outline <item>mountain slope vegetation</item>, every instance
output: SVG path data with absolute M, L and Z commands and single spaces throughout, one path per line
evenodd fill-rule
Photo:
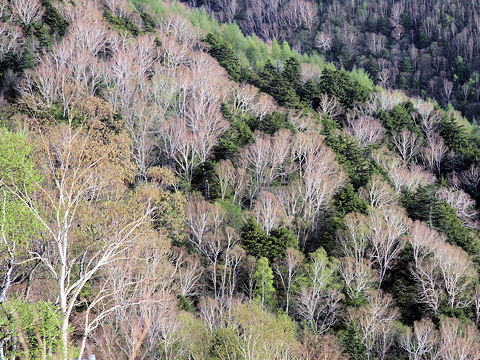
M 95 355 L 97 359 L 443 359 L 477 359 L 480 355 L 479 213 L 480 183 L 480 144 L 473 129 L 456 110 L 375 85 L 366 71 L 337 68 L 318 56 L 301 54 L 285 42 L 266 43 L 255 36 L 243 36 L 237 25 L 220 23 L 203 11 L 189 8 L 176 1 L 121 0 L 65 2 L 45 0 L 11 0 L 0 7 L 2 109 L 0 118 L 0 359 L 75 359 Z
M 309 53 L 316 51 L 340 67 L 351 68 L 364 68 L 376 82 L 384 87 L 402 89 L 412 96 L 432 97 L 445 106 L 450 103 L 476 123 L 479 111 L 478 74 L 480 70 L 478 34 L 480 29 L 478 21 L 480 7 L 476 0 L 462 1 L 447 0 L 437 1 L 392 1 L 380 0 L 370 1 L 330 0 L 326 1 L 306 0 L 271 1 L 263 0 L 188 0 L 188 4 L 205 8 L 221 21 L 238 23 L 244 34 L 255 34 L 266 40 L 288 41 L 295 49 Z

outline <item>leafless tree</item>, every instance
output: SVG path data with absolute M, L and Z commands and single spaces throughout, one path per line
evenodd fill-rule
M 315 20 L 315 15 L 317 12 L 317 5 L 307 0 L 294 0 L 287 3 L 283 8 L 281 14 L 281 20 L 284 26 L 294 30 L 303 26 L 304 26 L 310 31 Z
M 13 26 L 3 21 L 0 25 L 0 59 L 3 60 L 4 56 L 9 52 L 18 53 L 23 42 L 21 29 L 19 27 Z
M 385 134 L 385 130 L 380 122 L 371 118 L 361 117 L 360 118 L 354 119 L 354 118 L 347 120 L 348 124 L 348 131 L 351 136 L 355 137 L 360 146 L 367 146 L 373 144 L 377 144 L 381 142 Z
M 395 146 L 397 151 L 403 160 L 407 165 L 410 161 L 414 160 L 417 155 L 421 153 L 423 143 L 422 138 L 415 133 L 406 130 L 404 130 L 392 137 L 392 141 Z
M 199 252 L 203 252 L 205 248 L 204 242 L 205 243 L 207 235 L 212 232 L 218 232 L 222 219 L 217 207 L 215 207 L 204 200 L 200 194 L 193 194 L 190 198 L 185 208 L 185 222 L 190 235 L 189 239 Z
M 79 297 L 86 284 L 104 268 L 122 256 L 128 247 L 146 234 L 145 226 L 151 222 L 154 208 L 149 202 L 134 211 L 117 207 L 115 211 L 108 203 L 96 203 L 92 201 L 103 192 L 114 191 L 111 187 L 117 183 L 112 176 L 111 152 L 104 148 L 93 151 L 92 138 L 84 134 L 82 127 L 75 129 L 71 126 L 65 126 L 45 132 L 39 139 L 40 145 L 39 166 L 45 177 L 45 183 L 37 183 L 38 191 L 43 194 L 45 211 L 40 212 L 35 205 L 36 201 L 28 194 L 23 194 L 21 188 L 15 189 L 17 196 L 40 223 L 46 232 L 45 244 L 49 249 L 48 254 L 32 253 L 33 258 L 38 258 L 55 280 L 60 312 L 62 316 L 61 331 L 61 341 L 63 345 L 63 358 L 68 359 L 68 330 L 73 309 L 78 303 Z M 76 225 L 85 213 L 89 213 L 90 221 L 97 221 L 103 227 L 102 236 L 97 244 L 92 244 L 84 249 L 74 246 L 75 231 Z M 77 268 L 81 271 L 77 274 L 73 273 Z
M 251 177 L 245 168 L 238 167 L 235 169 L 235 173 L 233 187 L 233 201 L 240 205 L 243 197 L 247 195 L 247 190 L 251 183 Z
M 379 270 L 379 285 L 384 280 L 386 273 L 392 266 L 395 260 L 404 247 L 405 243 L 403 237 L 407 231 L 407 216 L 402 208 L 390 207 L 379 211 L 371 210 L 369 215 L 370 219 L 370 225 L 372 229 L 372 235 L 370 240 L 371 246 L 370 256 L 372 263 L 377 265 Z
M 169 121 L 162 123 L 159 134 L 161 142 L 161 148 L 164 156 L 174 162 L 174 164 L 178 166 L 177 174 L 183 177 L 186 181 L 190 182 L 192 178 L 194 170 L 201 162 L 198 152 L 197 143 L 195 137 L 188 128 L 184 119 L 173 119 Z
M 364 259 L 357 261 L 353 258 L 346 257 L 348 258 L 341 258 L 338 269 L 340 274 L 344 280 L 346 292 L 350 299 L 355 300 L 360 298 L 364 295 L 366 291 L 372 289 L 375 285 L 377 280 L 376 275 L 370 266 L 370 262 Z
M 311 255 L 311 263 L 307 267 L 307 272 L 310 282 L 309 286 L 301 288 L 296 298 L 298 314 L 316 331 L 323 333 L 340 319 L 341 308 L 340 303 L 343 298 L 341 294 L 333 290 L 327 290 L 327 285 L 332 279 L 336 270 L 327 264 L 326 256 L 322 256 L 321 253 L 316 252 Z
M 283 174 L 286 170 L 284 166 L 289 153 L 289 146 L 288 141 L 289 137 L 288 132 L 281 131 L 272 136 L 266 136 L 258 137 L 256 142 L 241 151 L 241 163 L 251 175 L 252 179 L 251 188 L 251 198 L 255 196 L 263 189 L 267 187 L 277 178 Z
M 145 102 L 139 99 L 139 96 L 135 96 L 131 102 L 131 107 L 125 117 L 126 127 L 129 132 L 132 139 L 133 151 L 133 158 L 138 169 L 138 173 L 145 181 L 147 177 L 147 170 L 154 163 L 153 154 L 156 147 L 154 136 L 165 114 L 165 110 L 154 105 Z
M 340 106 L 337 101 L 334 97 L 330 98 L 327 94 L 322 94 L 320 100 L 320 104 L 318 110 L 319 114 L 324 115 L 326 115 L 332 118 L 334 118 L 338 116 L 342 113 Z
M 129 358 L 139 353 L 143 343 L 147 343 L 147 352 L 151 352 L 156 344 L 152 344 L 149 340 L 155 337 L 155 329 L 158 324 L 152 324 L 154 314 L 160 311 L 162 316 L 167 315 L 162 311 L 169 310 L 174 298 L 172 290 L 175 271 L 166 258 L 168 246 L 159 239 L 148 238 L 129 249 L 128 256 L 136 259 L 137 261 L 128 261 L 124 259 L 110 266 L 106 271 L 107 279 L 91 301 L 87 301 L 86 310 L 83 314 L 83 334 L 80 347 L 80 358 L 84 352 L 88 339 L 94 341 L 95 335 L 106 334 L 111 324 L 118 320 L 117 327 L 118 332 L 113 335 L 126 340 L 126 348 L 122 349 Z M 122 340 L 117 339 L 117 343 Z
M 220 305 L 215 299 L 207 297 L 201 297 L 199 304 L 200 316 L 204 323 L 207 327 L 211 333 L 220 325 L 221 321 L 221 316 Z
M 319 152 L 323 152 L 324 150 L 323 140 L 321 136 L 316 131 L 308 130 L 304 132 L 299 132 L 294 135 L 292 139 L 292 144 L 291 157 L 293 161 L 297 161 L 299 164 L 299 168 L 300 174 L 304 174 L 303 173 L 307 156 L 312 156 Z
M 439 334 L 434 325 L 429 319 L 424 319 L 415 322 L 413 326 L 413 332 L 409 327 L 401 337 L 401 342 L 403 349 L 407 352 L 409 360 L 437 359 L 438 354 Z
M 420 165 L 414 165 L 409 169 L 405 166 L 401 166 L 391 169 L 389 175 L 391 179 L 394 184 L 397 193 L 401 192 L 403 188 L 410 190 L 414 190 L 420 186 L 426 186 L 424 185 L 434 184 L 436 181 L 436 177 L 430 172 L 426 170 Z
M 186 254 L 185 250 L 181 248 L 175 248 L 172 259 L 175 271 L 176 284 L 180 295 L 187 297 L 191 297 L 199 294 L 199 284 L 203 275 L 203 270 L 198 256 Z
M 440 324 L 440 349 L 439 353 L 442 360 L 467 359 L 478 359 L 480 355 L 479 336 L 478 332 L 474 325 L 469 323 L 463 324 L 457 319 L 451 318 L 443 318 Z
M 262 121 L 268 113 L 269 113 L 277 109 L 277 105 L 276 105 L 274 100 L 271 96 L 264 93 L 259 93 L 256 99 L 251 105 L 253 112 L 255 115 L 257 117 Z
M 403 33 L 403 26 L 401 25 L 402 21 L 401 19 L 401 15 L 404 11 L 404 8 L 403 3 L 396 3 L 392 6 L 389 20 L 393 28 L 392 31 L 392 35 L 394 39 L 398 41 L 401 37 Z
M 473 296 L 474 303 L 475 307 L 475 323 L 477 326 L 480 322 L 480 287 L 476 285 L 475 290 Z
M 222 303 L 225 303 L 227 295 L 229 300 L 232 300 L 236 291 L 238 290 L 237 286 L 239 282 L 239 277 L 242 264 L 246 256 L 245 250 L 231 240 L 233 236 L 227 234 L 227 247 L 224 255 L 225 259 L 221 282 L 221 293 Z
M 441 286 L 441 278 L 437 270 L 436 271 L 434 260 L 430 257 L 429 257 L 418 262 L 413 272 L 414 278 L 418 285 L 419 290 L 418 291 L 417 298 L 420 303 L 424 304 L 426 308 L 434 314 L 437 314 L 442 300 L 443 290 Z
M 285 258 L 280 262 L 275 264 L 275 270 L 285 291 L 286 296 L 286 300 L 285 311 L 288 316 L 290 304 L 291 299 L 292 287 L 295 283 L 297 279 L 298 273 L 301 269 L 303 258 L 303 254 L 297 250 L 291 248 L 287 248 Z
M 238 0 L 232 0 L 234 1 L 226 0 L 217 0 L 213 2 L 215 3 L 221 7 L 222 11 L 223 10 L 221 14 L 223 15 L 222 21 L 227 22 L 231 22 L 234 18 L 238 10 Z
M 318 32 L 316 36 L 315 37 L 315 46 L 322 52 L 326 52 L 330 50 L 332 42 L 332 38 L 328 33 L 324 32 Z
M 368 224 L 369 220 L 365 215 L 357 213 L 349 213 L 344 217 L 343 222 L 345 226 L 345 230 L 339 230 L 336 237 L 341 249 L 342 255 L 345 257 L 355 259 L 355 261 L 360 262 L 366 255 L 367 248 L 369 244 L 369 240 L 371 236 L 371 230 Z
M 377 109 L 381 109 L 387 111 L 391 110 L 395 106 L 405 100 L 406 96 L 398 91 L 392 90 L 384 90 L 374 94 L 372 100 L 377 105 Z
M 30 25 L 31 23 L 40 19 L 43 14 L 43 9 L 42 9 L 40 1 L 36 0 L 12 0 L 10 3 L 14 13 L 15 17 L 19 20 L 26 26 Z
M 349 310 L 348 318 L 357 325 L 358 333 L 361 343 L 365 346 L 366 350 L 367 359 L 371 359 L 376 358 L 381 359 L 385 359 L 390 348 L 396 336 L 396 332 L 394 324 L 398 316 L 398 312 L 393 307 L 393 301 L 390 295 L 384 294 L 381 290 L 369 292 L 368 304 L 358 309 L 353 308 Z
M 277 227 L 281 225 L 282 220 L 285 216 L 285 212 L 283 208 L 282 204 L 278 199 L 276 195 L 267 191 L 263 191 L 259 193 L 256 202 L 255 200 L 254 211 L 253 209 L 257 223 L 258 221 L 268 235 L 272 229 Z
M 241 113 L 247 113 L 245 114 L 251 113 L 254 109 L 254 105 L 256 98 L 258 94 L 258 90 L 252 86 L 243 84 L 238 87 L 232 87 L 231 91 L 232 95 L 231 94 L 232 100 L 232 105 L 234 114 Z
M 480 192 L 480 166 L 472 164 L 468 170 L 462 171 L 459 175 L 460 182 L 468 189 L 466 190 L 470 191 L 476 198 Z
M 409 232 L 408 241 L 412 247 L 414 260 L 416 266 L 422 261 L 428 257 L 445 239 L 442 235 L 435 230 L 432 229 L 422 222 L 418 220 L 414 221 L 410 221 L 408 225 L 409 229 L 408 234 Z
M 359 196 L 370 204 L 372 207 L 382 209 L 386 208 L 391 207 L 397 204 L 398 200 L 398 196 L 391 188 L 389 184 L 384 181 L 378 176 L 374 175 L 365 187 L 362 187 L 359 191 Z
M 383 88 L 389 88 L 390 82 L 392 76 L 392 72 L 391 70 L 387 68 L 383 68 L 377 75 L 377 77 L 381 84 Z
M 437 111 L 433 110 L 433 105 L 429 103 L 423 103 L 418 106 L 417 110 L 420 115 L 420 125 L 425 134 L 427 138 L 430 138 L 434 133 L 438 131 L 438 128 L 443 115 L 441 111 Z
M 426 164 L 430 169 L 438 175 L 440 174 L 441 167 L 441 163 L 448 150 L 444 143 L 443 138 L 436 134 L 434 134 L 429 140 L 426 146 L 423 151 L 423 157 Z
M 445 77 L 443 81 L 443 86 L 442 91 L 443 89 L 443 94 L 444 98 L 447 103 L 450 103 L 451 98 L 453 89 L 453 83 L 447 79 Z
M 230 160 L 223 160 L 217 163 L 216 169 L 216 173 L 219 181 L 221 196 L 222 201 L 225 197 L 229 188 L 234 184 L 235 180 L 235 168 Z
M 451 188 L 443 187 L 438 189 L 436 193 L 436 197 L 446 202 L 455 209 L 458 215 L 465 225 L 471 227 L 478 227 L 478 213 L 475 207 L 475 200 L 462 190 L 452 190 Z
M 447 296 L 447 301 L 452 308 L 463 308 L 470 305 L 473 300 L 470 293 L 478 276 L 474 269 L 473 264 L 467 253 L 458 247 L 445 243 L 434 252 L 433 256 L 437 267 L 443 279 L 443 283 Z

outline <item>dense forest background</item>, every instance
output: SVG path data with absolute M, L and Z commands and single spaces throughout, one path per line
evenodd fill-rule
M 75 359 L 95 355 L 97 359 L 273 360 L 480 359 L 480 202 L 480 140 L 478 129 L 450 105 L 380 86 L 366 68 L 339 65 L 308 50 L 308 39 L 292 46 L 281 36 L 266 43 L 257 36 L 247 36 L 226 17 L 218 21 L 205 10 L 189 7 L 177 1 L 119 0 L 65 2 L 49 0 L 10 0 L 0 5 L 0 359 Z M 328 5 L 340 13 L 356 3 L 343 6 Z M 292 18 L 302 22 L 305 14 L 298 13 Z M 262 10 L 265 2 L 253 8 Z
M 480 4 L 474 0 L 469 1 L 443 0 L 439 1 L 391 0 L 362 1 L 358 0 L 231 0 L 193 0 L 185 2 L 193 6 L 202 6 L 223 22 L 229 21 L 237 23 L 245 34 L 256 35 L 265 40 L 288 41 L 293 48 L 306 53 L 318 52 L 337 65 L 350 70 L 355 67 L 365 69 L 373 80 L 384 87 L 402 89 L 412 96 L 432 97 L 444 106 L 450 103 L 471 120 L 477 121 L 479 112 L 480 82 L 480 42 Z

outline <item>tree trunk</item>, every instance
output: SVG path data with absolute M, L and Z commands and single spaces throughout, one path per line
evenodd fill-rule
M 61 330 L 61 334 L 62 352 L 63 356 L 62 357 L 63 360 L 69 360 L 68 357 L 68 329 L 69 319 L 68 315 L 64 313 L 63 316 Z
M 83 354 L 85 350 L 86 344 L 87 336 L 85 333 L 82 337 L 81 344 L 78 357 L 79 360 L 82 359 Z
M 3 284 L 1 288 L 0 289 L 0 304 L 3 302 L 6 296 L 7 291 L 10 286 L 11 282 L 11 276 L 13 269 L 13 260 L 11 257 L 8 262 L 6 274 L 5 273 Z

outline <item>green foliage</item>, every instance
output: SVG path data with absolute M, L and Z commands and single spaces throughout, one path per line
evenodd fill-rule
M 268 248 L 270 244 L 268 235 L 264 232 L 260 225 L 255 221 L 253 217 L 249 217 L 244 225 L 241 230 L 242 247 L 245 249 L 248 254 L 258 257 L 266 256 L 269 252 Z
M 474 256 L 476 261 L 479 261 L 478 257 L 480 253 L 480 241 L 478 235 L 475 231 L 467 229 L 463 224 L 461 220 L 458 216 L 454 208 L 437 198 L 435 195 L 436 190 L 434 186 L 427 186 L 425 187 L 419 187 L 416 192 L 404 195 L 403 204 L 406 209 L 408 214 L 412 219 L 423 221 L 433 228 L 445 234 L 449 242 L 462 248 L 471 255 Z
M 462 170 L 469 167 L 473 163 L 479 159 L 480 155 L 480 149 L 472 147 L 472 142 L 468 139 L 467 134 L 462 124 L 459 124 L 453 112 L 450 112 L 442 119 L 441 124 L 440 134 L 444 140 L 448 148 L 456 153 L 456 158 L 449 158 L 449 168 L 456 170 Z
M 216 330 L 214 336 L 214 344 L 211 354 L 213 355 L 212 360 L 229 359 L 242 360 L 254 353 L 254 359 L 276 359 L 287 353 L 287 358 L 292 358 L 293 352 L 297 345 L 295 337 L 295 324 L 288 316 L 282 315 L 275 316 L 263 309 L 255 303 L 247 302 L 232 307 L 225 319 L 225 327 L 220 330 Z
M 277 70 L 270 60 L 266 64 L 264 68 L 259 75 L 259 79 L 256 85 L 262 90 L 269 94 L 281 105 L 290 108 L 296 108 L 300 107 L 300 100 L 296 92 L 296 86 L 300 81 L 299 74 L 295 68 L 297 64 L 295 60 L 291 60 L 289 68 L 283 73 Z M 292 83 L 293 76 L 295 78 Z
M 114 29 L 120 32 L 126 33 L 127 32 L 134 36 L 137 36 L 142 33 L 141 29 L 128 17 L 123 17 L 115 16 L 107 9 L 105 9 L 103 15 L 104 19 L 111 24 Z
M 29 25 L 29 27 L 24 30 L 26 34 L 32 35 L 32 34 L 37 38 L 39 42 L 41 47 L 44 48 L 50 47 L 53 43 L 53 39 L 51 34 L 53 31 L 49 30 L 49 28 L 46 23 L 34 22 Z
M 215 202 L 219 204 L 225 212 L 224 215 L 225 220 L 228 224 L 236 229 L 240 229 L 244 223 L 242 209 L 233 203 L 229 200 L 218 200 Z
M 368 205 L 367 202 L 359 198 L 353 187 L 349 182 L 339 191 L 339 193 L 334 196 L 334 206 L 338 216 L 344 217 L 347 213 L 359 213 L 366 214 Z
M 193 307 L 191 301 L 185 296 L 181 294 L 179 294 L 177 298 L 178 300 L 178 305 L 179 309 L 187 312 L 191 312 L 193 311 Z
M 369 91 L 373 91 L 374 89 L 374 83 L 369 74 L 362 69 L 360 68 L 354 68 L 350 71 L 349 76 L 350 74 L 350 79 L 355 83 L 356 83 L 365 89 Z
M 273 258 L 283 258 L 285 254 L 286 249 L 290 247 L 295 248 L 299 245 L 296 236 L 288 229 L 283 227 L 279 227 L 271 230 L 270 235 L 273 245 Z
M 311 106 L 310 107 L 314 109 L 318 108 L 318 107 L 320 103 L 320 98 L 321 94 L 317 85 L 313 79 L 308 79 L 299 90 L 299 95 L 302 101 L 307 104 Z
M 227 159 L 231 159 L 238 155 L 240 147 L 238 145 L 232 138 L 233 137 L 231 129 L 228 129 L 219 139 L 213 150 L 215 160 L 218 161 Z
M 331 254 L 335 248 L 336 244 L 336 235 L 338 230 L 344 228 L 343 219 L 348 213 L 356 212 L 359 213 L 366 214 L 368 205 L 365 201 L 359 198 L 353 187 L 349 182 L 334 196 L 333 200 L 331 213 L 327 215 L 321 225 L 321 230 L 314 244 L 312 244 L 314 249 L 320 246 L 326 250 L 328 254 Z
M 300 68 L 300 64 L 298 60 L 294 57 L 292 56 L 293 57 L 289 57 L 285 64 L 284 68 L 282 72 L 282 75 L 286 82 L 288 83 L 296 89 L 297 89 L 300 84 L 301 79 Z
M 349 176 L 352 184 L 355 189 L 357 189 L 367 184 L 371 176 L 375 170 L 375 166 L 371 163 L 366 155 L 365 151 L 361 149 L 356 141 L 349 137 L 341 134 L 334 136 L 331 132 L 327 132 L 326 142 L 332 149 L 336 153 L 337 159 L 344 167 L 344 169 Z
M 268 236 L 263 230 L 253 217 L 249 217 L 244 225 L 241 230 L 242 247 L 245 249 L 248 254 L 258 257 L 266 256 L 269 252 L 267 247 L 270 245 Z
M 402 323 L 412 326 L 415 321 L 420 320 L 422 316 L 421 308 L 417 302 L 416 294 L 418 294 L 418 290 L 410 268 L 411 264 L 413 264 L 413 251 L 411 246 L 408 242 L 406 246 L 399 255 L 395 268 L 388 273 L 386 279 L 382 284 L 382 289 L 393 296 L 394 301 L 397 305 L 400 312 L 400 319 Z
M 253 276 L 255 281 L 254 300 L 256 302 L 263 308 L 274 310 L 276 303 L 276 291 L 273 285 L 274 278 L 272 269 L 270 268 L 268 259 L 266 257 L 262 257 L 257 260 L 257 267 L 256 271 Z
M 237 336 L 232 328 L 220 328 L 215 331 L 210 352 L 212 359 L 227 359 L 238 360 L 242 359 L 242 355 L 239 349 L 232 345 L 238 342 Z
M 45 10 L 43 17 L 43 22 L 47 24 L 50 28 L 52 33 L 55 33 L 62 37 L 65 35 L 69 24 L 66 20 L 61 14 L 52 4 L 50 0 L 41 0 L 42 5 Z
M 341 331 L 340 334 L 343 346 L 347 354 L 350 355 L 351 359 L 356 360 L 366 360 L 368 359 L 367 355 L 367 351 L 364 345 L 361 343 L 358 332 L 354 323 L 350 321 L 347 325 L 346 329 Z
M 221 104 L 221 109 L 223 116 L 230 122 L 230 127 L 222 134 L 213 150 L 215 160 L 217 161 L 225 159 L 230 159 L 238 155 L 240 147 L 244 146 L 254 141 L 255 135 L 254 137 L 252 126 L 257 126 L 257 119 L 247 117 L 243 114 L 232 114 L 232 113 L 225 104 Z
M 28 142 L 27 137 L 20 133 L 13 133 L 4 128 L 0 128 L 0 180 L 2 184 L 6 184 L 10 186 L 20 186 L 25 187 L 28 192 L 34 189 L 35 182 L 40 180 L 39 174 L 35 171 L 33 162 L 31 158 L 31 154 L 33 150 L 32 144 Z
M 366 185 L 374 173 L 378 172 L 377 168 L 373 163 L 369 161 L 367 155 L 363 150 L 359 148 L 358 143 L 349 137 L 342 135 L 333 135 L 334 130 L 337 128 L 337 124 L 333 121 L 327 118 L 323 118 L 325 139 L 327 144 L 336 153 L 337 159 L 343 166 L 350 179 L 350 183 L 348 183 L 335 195 L 331 212 L 325 215 L 324 220 L 321 225 L 320 231 L 315 240 L 314 247 L 323 246 L 329 254 L 335 248 L 335 238 L 337 230 L 343 228 L 342 218 L 349 212 L 356 212 L 365 213 L 367 208 L 367 203 L 359 198 L 355 191 L 359 188 Z
M 375 87 L 367 72 L 355 68 L 350 72 L 325 65 L 319 56 L 301 56 L 284 41 L 281 45 L 274 39 L 270 48 L 255 36 L 245 37 L 235 24 L 221 25 L 204 11 L 188 11 L 176 2 L 167 6 L 160 0 L 132 0 L 136 6 L 144 3 L 156 14 L 180 13 L 208 33 L 205 39 L 209 52 L 223 66 L 234 81 L 244 81 L 256 85 L 274 97 L 280 105 L 290 108 L 317 108 L 322 93 L 336 98 L 346 111 L 366 101 Z M 290 229 L 282 227 L 272 229 L 268 235 L 252 217 L 244 221 L 244 211 L 229 200 L 216 200 L 222 208 L 222 222 L 241 232 L 241 243 L 247 253 L 258 258 L 253 276 L 255 287 L 253 291 L 254 304 L 242 304 L 229 308 L 228 315 L 221 319 L 223 329 L 208 329 L 193 315 L 197 309 L 197 299 L 177 296 L 178 306 L 182 311 L 175 315 L 180 324 L 174 347 L 185 347 L 185 358 L 241 359 L 245 356 L 240 350 L 250 335 L 258 339 L 258 344 L 278 346 L 294 343 L 295 323 L 285 315 L 274 316 L 263 310 L 277 311 L 277 296 L 271 262 L 284 258 L 286 249 L 297 246 L 297 239 Z M 296 286 L 319 285 L 320 292 L 339 287 L 336 261 L 329 258 L 335 249 L 335 237 L 339 229 L 344 228 L 343 219 L 350 212 L 367 214 L 367 203 L 358 197 L 356 190 L 367 184 L 373 174 L 381 172 L 370 158 L 369 149 L 363 149 L 340 129 L 342 118 L 331 119 L 326 116 L 322 120 L 326 144 L 335 152 L 350 180 L 335 196 L 322 217 L 319 229 L 308 241 L 305 253 L 311 250 L 310 261 L 302 265 Z M 231 126 L 223 133 L 214 149 L 214 160 L 208 160 L 194 171 L 190 190 L 200 191 L 208 201 L 215 201 L 220 194 L 215 161 L 239 156 L 240 148 L 254 141 L 256 130 L 273 135 L 280 129 L 293 129 L 287 114 L 274 111 L 261 119 L 236 111 L 230 111 L 225 103 L 220 109 Z M 40 358 L 40 337 L 50 350 L 46 358 L 58 350 L 59 317 L 48 304 L 26 304 L 16 300 L 4 304 L 0 319 L 0 341 L 5 334 L 14 339 L 19 328 L 27 335 L 31 358 Z M 419 189 L 414 193 L 404 195 L 404 204 L 411 218 L 422 220 L 447 235 L 449 241 L 460 246 L 476 257 L 480 252 L 478 233 L 465 227 L 453 208 L 435 197 L 434 186 Z M 0 130 L 0 181 L 34 191 L 34 182 L 42 180 L 34 170 L 30 155 L 32 150 L 22 135 Z M 393 295 L 395 305 L 400 308 L 401 320 L 410 325 L 422 315 L 415 297 L 417 290 L 409 268 L 412 262 L 411 248 L 407 245 L 396 261 L 395 271 L 389 271 L 381 289 Z M 478 151 L 454 114 L 443 118 L 440 131 L 449 149 L 459 154 L 449 165 L 451 169 L 462 169 L 478 160 Z M 27 243 L 37 227 L 21 203 L 9 193 L 4 193 L 6 218 L 8 236 L 17 239 L 19 243 Z M 181 236 L 173 239 L 175 245 L 184 245 L 183 203 L 179 197 L 176 202 L 162 193 L 156 204 L 166 202 L 155 211 L 154 228 L 159 229 L 176 224 Z M 390 136 L 405 129 L 422 134 L 415 120 L 413 103 L 407 102 L 396 106 L 390 111 L 377 114 Z M 46 9 L 45 23 L 33 24 L 29 30 L 44 47 L 51 46 L 53 37 L 50 33 L 65 35 L 68 24 L 48 0 L 42 0 Z M 339 324 L 344 350 L 354 359 L 367 359 L 365 347 L 361 343 L 358 330 L 353 322 Z M 106 9 L 103 16 L 116 30 L 136 36 L 143 32 L 130 18 L 114 16 Z M 33 54 L 25 52 L 24 57 L 11 55 L 0 70 L 33 66 Z M 312 63 L 323 71 L 317 80 L 311 79 L 303 83 L 300 74 L 301 64 Z M 366 25 L 369 30 L 389 34 L 391 30 L 387 19 L 372 19 Z M 356 54 L 349 54 L 346 46 L 335 39 L 331 51 L 351 61 L 347 68 L 351 69 Z M 404 73 L 399 77 L 405 86 L 412 83 L 413 66 L 406 56 L 400 66 Z M 372 54 L 362 59 L 372 77 L 380 70 L 376 59 L 384 54 Z M 155 31 L 157 19 L 141 9 L 145 32 Z M 61 121 L 66 120 L 59 106 L 55 105 L 46 111 L 48 117 Z M 444 306 L 441 312 L 464 319 L 469 316 L 468 310 L 449 309 Z M 275 358 L 264 347 L 256 353 L 259 359 Z M 358 305 L 366 299 L 356 297 L 347 304 Z M 90 282 L 82 297 L 93 291 Z M 400 358 L 402 354 L 398 352 L 385 358 Z M 365 13 L 368 4 L 364 1 L 360 13 Z M 8 356 L 21 358 L 24 354 L 9 354 Z
M 323 247 L 319 247 L 317 250 L 309 254 L 310 261 L 308 263 L 305 267 L 305 276 L 300 280 L 303 287 L 314 286 L 322 292 L 323 292 L 330 288 L 338 288 L 338 284 L 336 282 L 337 265 L 330 260 L 327 253 Z
M 415 111 L 412 102 L 407 102 L 395 106 L 391 111 L 387 112 L 382 110 L 378 113 L 378 117 L 382 124 L 385 128 L 390 136 L 405 129 L 414 132 L 420 133 L 419 129 L 416 125 L 414 120 L 411 114 Z
M 323 71 L 318 84 L 319 93 L 324 93 L 330 96 L 333 96 L 337 98 L 341 105 L 348 109 L 353 107 L 356 103 L 362 103 L 366 101 L 370 93 L 370 89 L 366 86 L 365 75 L 358 72 L 353 76 L 344 70 L 337 70 L 329 68 L 325 68 Z
M 262 120 L 258 119 L 252 119 L 248 123 L 252 130 L 258 130 L 266 133 L 272 135 L 276 132 L 281 129 L 289 129 L 293 130 L 293 127 L 288 118 L 288 114 L 275 111 L 271 113 L 266 115 Z
M 191 185 L 193 190 L 201 192 L 208 201 L 216 199 L 220 197 L 220 187 L 218 179 L 216 175 L 215 164 L 213 161 L 208 160 L 196 168 L 193 173 Z
M 208 53 L 215 58 L 216 58 L 220 65 L 225 68 L 228 73 L 234 81 L 239 81 L 241 77 L 241 65 L 230 44 L 221 40 L 214 34 L 211 33 L 206 36 L 205 43 L 210 46 Z
M 248 254 L 258 257 L 265 257 L 272 261 L 278 258 L 284 258 L 287 247 L 297 247 L 297 240 L 294 234 L 289 230 L 285 228 L 280 228 L 272 229 L 269 236 L 252 217 L 249 217 L 241 230 L 242 245 Z
M 197 318 L 192 314 L 188 312 L 180 312 L 176 317 L 180 324 L 178 332 L 176 335 L 179 339 L 178 344 L 182 349 L 179 353 L 183 353 L 183 359 L 192 359 L 196 358 L 201 359 L 207 359 L 210 348 L 212 342 L 212 338 L 201 320 Z
M 54 306 L 44 302 L 26 303 L 21 300 L 14 298 L 0 305 L 0 341 L 6 342 L 2 347 L 8 351 L 4 354 L 6 358 L 39 359 L 51 360 L 56 359 L 56 354 L 61 352 L 60 328 L 61 324 L 61 318 L 60 314 L 56 312 Z M 23 339 L 26 343 L 22 344 L 20 339 Z
M 21 188 L 23 193 L 27 194 L 34 191 L 36 183 L 40 182 L 41 178 L 40 174 L 35 169 L 31 156 L 33 149 L 32 145 L 28 143 L 26 136 L 20 133 L 13 133 L 3 128 L 0 128 L 0 212 L 2 219 L 5 214 L 5 221 L 3 229 L 5 233 L 7 240 L 20 245 L 25 245 L 38 229 L 38 224 L 20 198 L 12 194 L 17 188 Z
M 21 74 L 24 70 L 33 68 L 35 63 L 34 59 L 34 55 L 29 47 L 25 47 L 22 53 L 18 54 L 10 51 L 5 54 L 0 61 L 0 89 L 3 93 L 4 97 L 10 100 L 15 99 L 18 94 L 17 83 L 8 74 L 12 72 L 15 74 Z M 48 46 L 49 42 L 47 41 L 45 45 L 40 38 L 40 46 Z M 48 34 L 45 35 L 50 38 Z
M 400 64 L 400 71 L 403 72 L 410 73 L 414 72 L 414 70 L 413 66 L 409 57 L 405 56 Z
M 156 27 L 157 27 L 155 20 L 149 13 L 145 12 L 142 11 L 140 15 L 143 21 L 144 25 L 145 32 L 154 32 Z

